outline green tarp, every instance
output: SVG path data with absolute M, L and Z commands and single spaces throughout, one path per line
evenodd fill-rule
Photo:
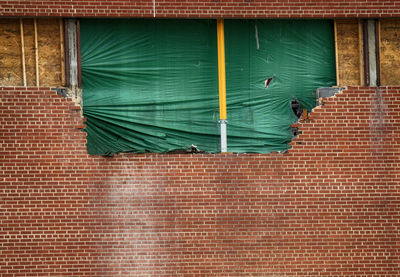
M 81 19 L 81 38 L 83 111 L 86 118 L 87 146 L 89 154 L 110 155 L 120 152 L 165 152 L 188 148 L 192 145 L 205 152 L 218 152 L 220 148 L 219 125 L 216 20 L 97 19 Z M 295 98 L 309 111 L 315 104 L 314 89 L 323 86 L 332 86 L 335 82 L 334 43 L 332 25 L 329 21 L 261 20 L 225 20 L 226 70 L 227 74 L 228 152 L 250 152 L 263 153 L 287 149 L 291 138 L 290 124 L 296 120 L 289 103 Z M 264 81 L 272 78 L 267 88 Z
M 227 87 L 228 127 L 228 150 L 234 152 L 254 152 L 261 153 L 286 150 L 292 138 L 290 124 L 297 120 L 291 108 L 291 101 L 297 99 L 305 109 L 311 110 L 316 105 L 315 90 L 319 87 L 331 86 L 335 84 L 335 63 L 333 27 L 331 21 L 295 20 L 230 20 L 225 22 Z M 265 81 L 273 78 L 266 88 Z

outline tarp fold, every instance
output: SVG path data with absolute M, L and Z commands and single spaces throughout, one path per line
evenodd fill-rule
M 195 144 L 200 151 L 220 152 L 219 137 L 218 78 L 216 20 L 108 19 L 81 19 L 81 40 L 83 109 L 87 122 L 87 146 L 89 154 L 110 155 L 120 152 L 165 152 L 188 148 Z M 226 73 L 227 77 L 228 151 L 263 153 L 287 149 L 291 138 L 290 124 L 297 119 L 291 111 L 290 100 L 297 99 L 305 109 L 311 110 L 315 104 L 315 89 L 322 86 L 330 86 L 335 83 L 334 50 L 332 22 L 319 20 L 225 20 Z M 266 87 L 267 78 L 272 79 Z

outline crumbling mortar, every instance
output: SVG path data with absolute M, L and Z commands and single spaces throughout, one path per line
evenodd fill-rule
M 319 97 L 317 100 L 317 106 L 312 109 L 311 112 L 307 113 L 305 116 L 303 115 L 299 118 L 298 122 L 291 125 L 292 130 L 296 128 L 296 134 L 292 140 L 289 144 L 293 147 L 295 145 L 302 145 L 307 144 L 307 143 L 301 140 L 301 135 L 303 134 L 302 125 L 305 124 L 313 122 L 315 119 L 313 116 L 313 112 L 316 112 L 317 110 L 321 110 L 324 105 L 329 103 L 333 101 L 332 99 L 333 99 L 342 94 L 343 94 L 343 91 L 347 90 L 347 87 L 340 87 L 335 94 L 329 97 Z
M 72 99 L 73 102 L 82 108 L 83 103 L 82 102 L 82 89 L 77 87 L 67 88 L 67 97 Z
M 77 105 L 81 108 L 82 108 L 82 89 L 81 89 L 77 87 L 68 88 L 64 87 L 55 87 L 57 88 L 52 88 L 50 89 L 56 91 L 58 95 L 62 96 L 64 98 L 68 98 L 70 99 Z

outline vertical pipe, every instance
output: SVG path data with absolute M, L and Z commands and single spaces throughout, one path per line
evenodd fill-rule
M 219 110 L 220 116 L 221 138 L 221 152 L 227 152 L 227 140 L 226 125 L 227 121 L 226 104 L 226 86 L 225 63 L 225 52 L 224 29 L 224 23 L 223 19 L 217 19 L 217 34 L 218 56 L 218 63 L 219 97 Z
M 20 20 L 20 26 L 21 46 L 21 50 L 22 68 L 23 82 L 23 86 L 25 87 L 27 86 L 26 77 L 26 67 L 25 62 L 24 37 L 23 19 L 21 17 Z
M 38 50 L 38 39 L 37 24 L 37 20 L 35 17 L 34 22 L 34 31 L 35 49 L 35 58 L 36 76 L 36 86 L 39 86 L 39 73 Z
M 227 129 L 226 131 L 227 120 L 222 120 L 224 119 L 220 120 L 221 138 L 221 151 L 222 153 L 227 152 Z

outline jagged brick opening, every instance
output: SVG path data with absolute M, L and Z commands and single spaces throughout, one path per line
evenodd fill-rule
M 1 88 L 0 117 L 0 139 L 3 147 L 0 171 L 2 225 L 1 230 L 2 257 L 0 261 L 2 275 L 59 276 L 153 276 L 190 275 L 225 276 L 278 274 L 283 276 L 310 275 L 394 276 L 399 274 L 398 251 L 400 213 L 399 174 L 399 144 L 400 88 L 391 87 L 375 88 L 352 87 L 332 98 L 324 99 L 324 105 L 316 108 L 298 127 L 303 133 L 293 140 L 291 150 L 285 154 L 199 154 L 193 155 L 123 154 L 110 158 L 87 156 L 81 115 L 73 102 L 46 88 Z
M 400 276 L 399 259 L 400 196 L 399 185 L 399 149 L 400 87 L 383 87 L 379 88 L 351 87 L 334 97 L 327 99 L 297 126 L 301 134 L 292 141 L 292 148 L 286 154 L 199 154 L 193 155 L 123 154 L 110 158 L 88 156 L 85 147 L 86 141 L 80 108 L 48 88 L 4 88 L 0 89 L 0 222 L 0 276 L 300 276 Z M 372 0 L 367 3 L 356 0 L 343 1 L 294 1 L 276 2 L 264 0 L 193 1 L 167 0 L 143 1 L 118 0 L 104 1 L 42 1 L 9 0 L 1 2 L 0 17 L 124 17 L 193 18 L 345 18 L 354 20 L 336 20 L 336 33 L 345 35 L 337 38 L 338 67 L 339 85 L 361 85 L 363 81 L 360 53 L 363 30 L 358 18 L 386 18 L 379 22 L 380 53 L 381 85 L 392 85 L 398 81 L 398 69 L 392 61 L 398 59 L 397 21 L 389 19 L 400 16 L 399 4 L 395 1 Z

